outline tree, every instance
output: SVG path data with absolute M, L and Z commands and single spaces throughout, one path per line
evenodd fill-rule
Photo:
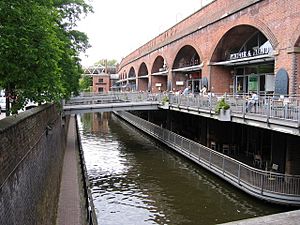
M 82 75 L 82 76 L 79 81 L 79 90 L 83 92 L 90 92 L 91 90 L 90 91 L 92 84 L 93 86 L 92 81 L 92 77 L 91 77 L 87 75 Z
M 78 92 L 79 86 L 78 81 L 82 72 L 79 56 L 79 51 L 84 51 L 89 47 L 87 36 L 80 32 L 73 29 L 77 21 L 82 13 L 87 13 L 91 11 L 91 7 L 82 0 L 0 0 L 0 86 L 5 87 L 7 100 L 9 98 L 13 101 L 12 112 L 16 113 L 18 109 L 22 108 L 28 100 L 34 101 L 39 103 L 44 102 L 59 102 L 62 98 L 66 98 Z
M 105 59 L 102 59 L 93 64 L 96 66 L 99 65 L 105 66 L 107 62 L 107 66 L 116 66 L 117 64 L 117 60 L 113 59 L 109 60 Z

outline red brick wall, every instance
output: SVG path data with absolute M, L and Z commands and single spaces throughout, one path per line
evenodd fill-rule
M 160 92 L 158 91 L 163 91 L 167 90 L 167 77 L 163 76 L 153 76 L 152 79 L 152 89 L 151 91 L 155 93 Z M 163 85 L 160 88 L 155 86 L 156 83 L 160 83 Z
M 65 132 L 60 115 L 59 109 L 53 105 L 46 104 L 21 113 L 18 115 L 5 118 L 0 121 L 0 172 L 0 224 L 20 224 L 24 225 L 41 224 L 48 225 L 55 224 L 56 220 L 56 212 L 58 203 L 61 173 L 64 153 L 65 141 Z
M 228 68 L 220 67 L 221 66 L 216 66 L 211 68 L 211 74 L 210 79 L 209 79 L 211 83 L 210 86 L 210 91 L 216 93 L 230 93 L 230 85 L 234 84 L 233 83 L 232 77 Z
M 143 91 L 147 91 L 148 89 L 148 79 L 144 79 L 146 78 L 142 79 L 138 79 L 138 90 Z
M 207 77 L 213 79 L 217 74 L 219 82 L 228 82 L 232 79 L 225 69 L 223 74 L 221 69 L 210 65 L 214 58 L 215 49 L 223 46 L 218 43 L 229 30 L 240 25 L 249 25 L 254 27 L 263 33 L 270 41 L 276 54 L 274 74 L 281 68 L 285 68 L 290 76 L 295 72 L 292 60 L 292 54 L 288 54 L 289 50 L 299 43 L 300 31 L 300 7 L 299 0 L 216 0 L 194 14 L 147 43 L 123 59 L 120 65 L 120 71 L 126 70 L 129 71 L 130 67 L 138 68 L 144 62 L 149 70 L 151 71 L 155 58 L 159 55 L 163 56 L 167 63 L 168 69 L 172 68 L 173 63 L 178 52 L 184 45 L 190 45 L 194 47 L 199 55 L 204 65 L 202 71 L 203 77 Z M 212 88 L 217 92 L 222 92 L 229 87 L 229 83 L 224 86 L 224 83 L 216 84 L 217 80 L 211 80 Z M 297 70 L 297 77 L 300 76 Z
M 263 0 L 230 0 L 232 1 L 224 0 L 217 0 L 203 8 L 184 20 L 176 24 L 172 27 L 160 35 L 150 41 L 133 52 L 122 60 L 121 64 L 126 64 L 135 59 L 156 49 L 165 45 L 171 41 L 178 39 L 180 37 L 185 35 L 199 27 L 205 27 L 214 22 L 220 19 L 223 15 L 232 13 L 250 5 L 256 2 L 259 2 Z
M 103 88 L 103 92 L 106 93 L 111 89 L 109 89 L 110 87 L 110 76 L 108 75 L 101 75 L 97 76 L 93 76 L 93 92 L 97 93 L 100 87 L 102 87 Z M 99 79 L 103 79 L 103 82 L 99 82 Z

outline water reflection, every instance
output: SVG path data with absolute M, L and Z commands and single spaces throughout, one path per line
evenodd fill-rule
M 80 128 L 82 135 L 82 142 L 94 200 L 98 218 L 100 224 L 187 224 L 213 224 L 268 214 L 285 210 L 285 209 L 256 200 L 243 193 L 187 160 L 132 128 L 109 113 L 97 114 L 84 114 L 81 118 Z

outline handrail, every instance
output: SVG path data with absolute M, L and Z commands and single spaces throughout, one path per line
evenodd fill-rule
M 248 109 L 247 104 L 247 100 L 245 95 L 212 94 L 203 96 L 201 95 L 190 95 L 186 96 L 182 95 L 178 95 L 171 93 L 161 93 L 139 92 L 111 92 L 109 93 L 82 93 L 81 96 L 74 97 L 64 103 L 64 105 L 79 105 L 108 103 L 121 102 L 130 102 L 153 101 L 158 102 L 163 105 L 167 101 L 173 107 L 188 107 L 192 109 L 207 111 L 211 114 L 215 112 L 215 108 L 219 99 L 224 98 L 229 105 L 232 113 L 238 115 L 254 115 L 266 118 L 266 122 L 270 119 L 278 119 L 295 122 L 300 126 L 300 96 L 273 96 L 267 95 L 259 96 L 259 98 L 255 105 Z
M 266 117 L 267 119 L 271 118 L 282 119 L 292 121 L 296 121 L 300 124 L 300 97 L 287 97 L 283 98 L 271 96 L 260 96 L 258 100 L 252 107 L 247 109 L 247 100 L 245 96 L 227 95 L 211 95 L 203 96 L 199 95 L 195 96 L 191 95 L 187 96 L 170 94 L 168 96 L 170 105 L 190 107 L 191 108 L 206 110 L 213 112 L 219 99 L 224 98 L 229 105 L 232 113 L 244 115 L 249 114 L 257 115 Z
M 188 139 L 168 130 L 151 123 L 145 120 L 127 112 L 117 112 L 116 114 L 118 115 L 140 129 L 161 141 L 185 156 L 224 179 L 235 186 L 256 197 L 272 202 L 291 205 L 300 205 L 300 175 L 293 175 L 277 173 L 254 168 L 230 157 L 215 151 L 194 141 Z
M 178 95 L 171 93 L 155 93 L 155 94 L 148 92 L 111 92 L 109 93 L 82 93 L 81 96 L 74 97 L 64 103 L 64 105 L 78 105 L 95 104 L 119 102 L 130 102 L 151 101 L 155 101 L 164 104 L 166 100 L 174 107 L 187 107 L 206 111 L 213 114 L 217 103 L 220 98 L 225 98 L 226 102 L 230 105 L 231 112 L 238 115 L 258 115 L 266 118 L 266 122 L 270 119 L 278 119 L 295 122 L 300 126 L 300 96 L 273 96 L 267 95 L 259 96 L 258 102 L 247 111 L 247 100 L 245 95 L 212 94 L 203 96 L 201 95 L 190 95 L 186 96 L 182 95 Z
M 106 103 L 127 102 L 133 102 L 152 101 L 156 101 L 156 95 L 146 92 L 116 92 L 112 93 L 108 93 L 106 94 L 98 93 L 87 93 L 83 94 L 80 96 L 74 97 L 69 100 L 65 101 L 63 105 L 76 105 L 99 104 Z

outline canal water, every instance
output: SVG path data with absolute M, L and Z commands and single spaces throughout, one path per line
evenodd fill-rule
M 79 121 L 83 150 L 99 225 L 134 225 L 153 224 L 184 225 L 205 225 L 222 223 L 247 218 L 287 211 L 289 209 L 261 201 L 247 195 L 195 164 L 179 155 L 168 148 L 132 127 L 112 114 L 108 113 L 81 114 Z

